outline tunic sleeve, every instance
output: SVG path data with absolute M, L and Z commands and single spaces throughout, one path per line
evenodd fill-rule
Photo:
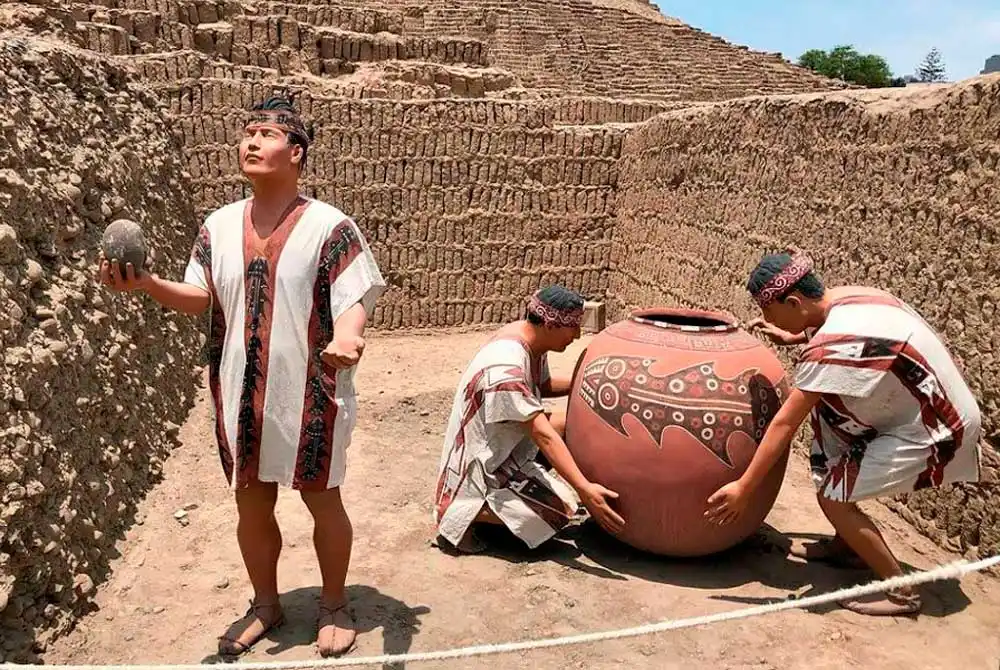
M 333 231 L 327 240 L 320 258 L 321 266 L 320 271 L 327 277 L 329 284 L 329 306 L 331 318 L 334 323 L 341 315 L 355 304 L 361 302 L 368 317 L 372 315 L 377 300 L 386 289 L 386 283 L 367 242 L 360 230 L 353 221 L 345 218 Z
M 523 367 L 512 366 L 499 372 L 493 371 L 485 377 L 482 392 L 485 419 L 486 423 L 513 422 L 523 423 L 545 410 L 541 400 L 532 392 L 527 373 Z
M 856 397 L 869 397 L 895 363 L 907 342 L 850 335 L 827 336 L 817 335 L 802 351 L 794 373 L 794 383 L 797 388 L 809 392 Z
M 210 291 L 212 264 L 211 238 L 207 227 L 202 225 L 195 240 L 189 260 L 184 275 L 184 283 L 196 286 L 206 291 Z

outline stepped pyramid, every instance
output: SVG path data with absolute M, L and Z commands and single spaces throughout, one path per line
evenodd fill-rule
M 839 84 L 792 65 L 775 55 L 759 53 L 735 46 L 662 15 L 642 0 L 493 0 L 486 2 L 336 0 L 332 2 L 239 2 L 231 0 L 108 0 L 68 4 L 91 49 L 114 55 L 143 55 L 145 60 L 163 63 L 182 61 L 187 72 L 215 76 L 222 65 L 227 76 L 240 79 L 272 76 L 313 77 L 312 85 L 346 96 L 392 98 L 584 95 L 694 101 L 717 100 L 753 94 L 783 93 L 838 88 Z

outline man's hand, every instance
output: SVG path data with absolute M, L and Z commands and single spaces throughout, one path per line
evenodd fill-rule
M 746 325 L 749 332 L 759 331 L 774 343 L 779 345 L 788 346 L 805 342 L 805 338 L 804 334 L 793 334 L 779 328 L 761 318 L 755 318 Z
M 117 259 L 106 260 L 102 253 L 99 274 L 99 280 L 101 284 L 117 292 L 143 290 L 148 286 L 152 275 L 141 269 L 135 269 L 131 262 L 124 265 L 124 272 Z
M 612 509 L 607 499 L 615 499 L 619 497 L 617 493 L 593 482 L 589 482 L 577 490 L 582 502 L 590 514 L 602 528 L 612 534 L 616 534 L 624 528 L 625 520 Z
M 358 363 L 365 347 L 364 339 L 360 336 L 352 335 L 347 335 L 339 337 L 335 337 L 327 346 L 321 354 L 321 360 L 324 365 L 336 370 L 340 370 L 352 367 Z
M 734 521 L 745 511 L 750 499 L 749 491 L 739 479 L 720 488 L 708 498 L 709 509 L 703 514 L 710 521 L 719 525 L 725 525 Z

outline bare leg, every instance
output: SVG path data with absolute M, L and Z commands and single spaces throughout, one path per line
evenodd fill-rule
M 320 601 L 320 613 L 318 643 L 321 655 L 325 657 L 346 653 L 353 646 L 356 636 L 355 622 L 346 609 L 347 601 L 345 586 L 350 560 L 353 540 L 353 528 L 342 502 L 339 487 L 320 492 L 302 492 L 301 496 L 314 519 L 314 543 L 323 583 Z
M 817 498 L 822 510 L 835 529 L 839 537 L 882 579 L 900 576 L 904 573 L 880 532 L 870 519 L 856 504 L 831 501 L 821 495 Z M 883 595 L 862 598 L 841 604 L 847 608 L 860 613 L 876 615 L 894 615 L 911 613 L 919 610 L 920 604 L 919 596 L 912 587 L 904 587 Z
M 277 581 L 277 566 L 282 544 L 281 534 L 274 513 L 277 496 L 277 485 L 273 483 L 256 483 L 247 488 L 238 490 L 235 495 L 238 514 L 237 539 L 248 575 L 254 590 L 254 596 L 250 611 L 241 619 L 233 624 L 220 639 L 219 650 L 220 655 L 237 655 L 246 651 L 266 632 L 283 621 L 283 613 L 279 603 Z

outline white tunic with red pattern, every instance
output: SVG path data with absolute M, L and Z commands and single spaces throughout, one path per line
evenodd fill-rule
M 572 489 L 545 470 L 533 460 L 539 451 L 524 423 L 545 410 L 541 400 L 540 385 L 550 378 L 546 356 L 534 363 L 526 346 L 521 340 L 501 337 L 486 344 L 477 354 L 461 377 L 454 398 L 439 465 L 434 514 L 439 533 L 454 545 L 458 544 L 477 515 L 487 506 L 513 533 L 532 549 L 551 537 L 568 523 L 567 507 L 575 511 L 578 502 Z
M 849 296 L 835 300 L 824 325 L 811 338 L 802 351 L 795 374 L 795 384 L 799 389 L 823 394 L 811 417 L 814 436 L 811 452 L 812 476 L 824 498 L 851 503 L 878 496 L 887 496 L 955 482 L 978 481 L 980 474 L 980 407 L 939 336 L 912 308 L 889 294 Z
M 215 411 L 217 443 L 221 462 L 230 488 L 243 488 L 254 482 L 275 482 L 298 490 L 323 490 L 341 485 L 346 471 L 346 452 L 356 420 L 355 367 L 327 375 L 320 361 L 320 353 L 332 338 L 336 319 L 359 300 L 369 316 L 386 285 L 367 243 L 357 226 L 334 206 L 301 196 L 267 240 L 262 253 L 255 252 L 251 244 L 250 198 L 235 202 L 213 212 L 200 228 L 185 275 L 186 282 L 211 292 L 211 327 L 208 346 L 209 380 Z

